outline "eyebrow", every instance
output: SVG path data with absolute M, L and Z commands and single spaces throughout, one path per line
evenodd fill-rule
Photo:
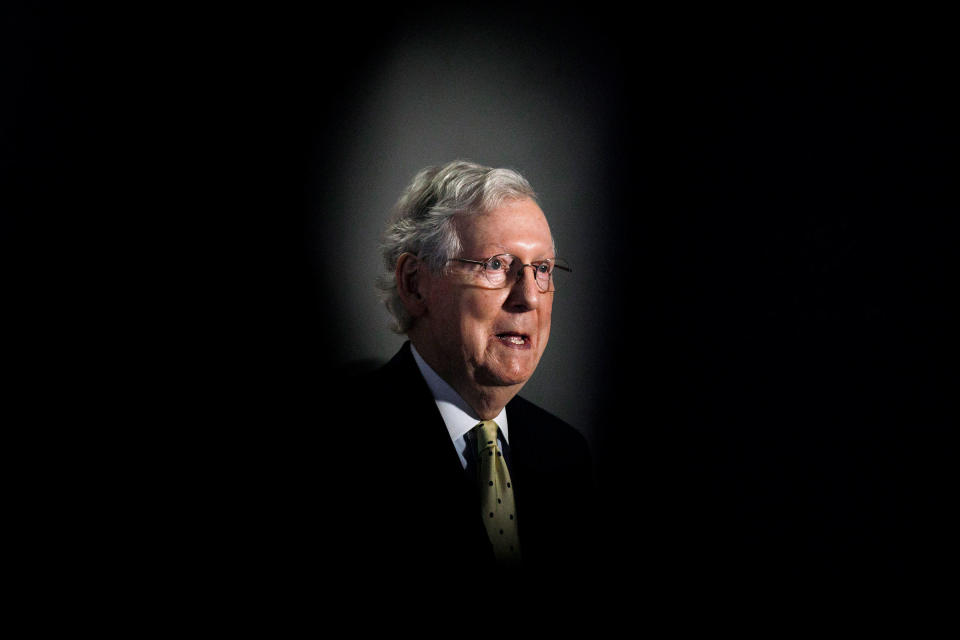
M 483 259 L 487 259 L 493 257 L 501 255 L 509 255 L 515 258 L 522 263 L 523 261 L 520 257 L 513 253 L 508 251 L 504 251 L 492 254 L 482 256 Z M 534 258 L 528 263 L 535 263 L 547 261 L 555 262 L 557 257 L 553 257 L 542 257 Z
M 498 252 L 489 254 L 484 257 L 492 257 L 496 255 L 507 254 L 517 256 L 505 246 L 500 244 L 492 244 L 491 247 L 496 247 L 500 250 Z M 552 257 L 548 257 L 544 254 L 541 254 L 542 257 L 534 258 L 535 261 L 548 260 L 556 260 L 556 254 Z M 551 245 L 551 249 L 549 253 L 556 253 Z

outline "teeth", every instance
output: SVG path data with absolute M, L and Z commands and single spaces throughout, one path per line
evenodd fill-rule
M 518 344 L 522 344 L 524 343 L 524 339 L 522 337 L 518 336 L 509 336 L 508 339 L 511 343 Z

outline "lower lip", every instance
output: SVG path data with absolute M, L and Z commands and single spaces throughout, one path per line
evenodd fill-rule
M 525 338 L 522 342 L 515 342 L 511 340 L 510 336 L 495 336 L 496 340 L 505 347 L 521 350 L 526 350 L 531 348 L 531 342 L 529 338 Z

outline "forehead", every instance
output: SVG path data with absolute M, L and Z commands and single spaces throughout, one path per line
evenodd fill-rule
M 520 251 L 527 252 L 548 252 L 552 247 L 552 236 L 545 215 L 533 199 L 508 200 L 500 206 L 486 213 L 464 216 L 457 219 L 457 227 L 464 250 L 516 253 Z

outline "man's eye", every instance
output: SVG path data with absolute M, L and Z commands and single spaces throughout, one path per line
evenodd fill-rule
M 537 270 L 540 273 L 545 273 L 543 274 L 549 273 L 550 269 L 548 263 L 542 263 L 536 266 Z
M 498 258 L 493 258 L 487 262 L 487 268 L 494 270 L 500 270 L 504 267 L 504 262 Z

